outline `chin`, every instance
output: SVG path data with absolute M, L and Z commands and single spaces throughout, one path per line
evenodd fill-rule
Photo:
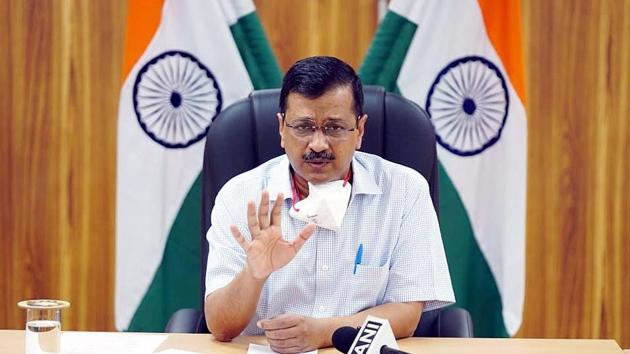
M 309 182 L 316 185 L 318 184 L 322 184 L 336 180 L 336 178 L 312 178 L 308 179 Z
M 320 169 L 316 168 L 312 168 L 308 165 L 304 168 L 302 176 L 309 182 L 315 184 L 320 184 L 332 181 L 337 180 L 336 174 L 331 171 L 326 171 L 330 168 L 324 168 Z
M 327 176 L 325 175 L 303 171 L 304 173 L 299 174 L 306 180 L 306 181 L 315 184 L 319 184 L 327 182 L 328 180 Z

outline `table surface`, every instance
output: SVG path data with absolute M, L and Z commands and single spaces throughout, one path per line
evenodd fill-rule
M 398 341 L 400 349 L 411 353 L 434 354 L 449 354 L 464 353 L 471 354 L 514 353 L 589 354 L 625 354 L 614 340 L 574 339 L 529 339 L 461 338 L 406 338 Z M 63 331 L 64 334 L 79 334 L 84 338 L 89 338 L 93 345 L 98 345 L 102 342 L 104 347 L 114 342 L 124 343 L 130 340 L 136 340 L 146 338 L 140 336 L 159 336 L 152 339 L 163 338 L 154 353 L 175 349 L 196 353 L 220 353 L 224 354 L 239 353 L 246 353 L 249 343 L 265 344 L 265 337 L 250 337 L 244 336 L 235 338 L 232 342 L 224 343 L 216 341 L 210 334 L 180 334 L 146 333 L 94 332 L 75 332 Z M 0 354 L 19 354 L 24 353 L 24 330 L 0 330 Z M 339 352 L 333 348 L 319 349 L 322 354 Z

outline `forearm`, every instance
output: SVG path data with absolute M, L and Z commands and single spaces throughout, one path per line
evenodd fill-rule
M 254 315 L 261 291 L 265 281 L 253 277 L 250 272 L 247 265 L 229 284 L 222 288 L 218 289 L 207 296 L 205 300 L 205 312 L 207 324 L 209 329 L 216 339 L 222 341 L 228 341 L 237 336 L 244 330 Z
M 388 319 L 396 338 L 401 338 L 411 336 L 416 328 L 419 322 L 423 307 L 423 302 L 406 302 L 404 303 L 390 303 L 384 304 L 367 309 L 350 316 L 336 317 L 321 319 L 324 323 L 325 331 L 322 340 L 324 341 L 320 347 L 326 347 L 332 345 L 331 341 L 332 335 L 336 329 L 344 326 L 359 327 L 362 325 L 368 315 L 371 315 L 383 318 Z

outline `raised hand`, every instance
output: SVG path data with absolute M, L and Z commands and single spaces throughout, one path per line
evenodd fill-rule
M 257 214 L 255 205 L 253 201 L 248 202 L 247 211 L 248 228 L 252 237 L 251 241 L 246 240 L 235 225 L 229 226 L 233 236 L 246 253 L 247 257 L 247 264 L 253 276 L 258 279 L 265 279 L 274 271 L 284 266 L 290 262 L 315 230 L 315 224 L 308 224 L 301 230 L 293 242 L 288 242 L 282 238 L 281 221 L 281 207 L 284 200 L 282 193 L 278 194 L 269 217 L 269 195 L 268 191 L 263 191 Z

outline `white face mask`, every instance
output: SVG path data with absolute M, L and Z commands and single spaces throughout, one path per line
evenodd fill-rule
M 290 210 L 289 214 L 296 219 L 316 224 L 318 226 L 335 231 L 339 231 L 345 214 L 347 209 L 351 193 L 351 184 L 342 180 L 338 180 L 321 184 L 311 184 L 309 181 L 309 193 L 308 197 L 296 203 Z

